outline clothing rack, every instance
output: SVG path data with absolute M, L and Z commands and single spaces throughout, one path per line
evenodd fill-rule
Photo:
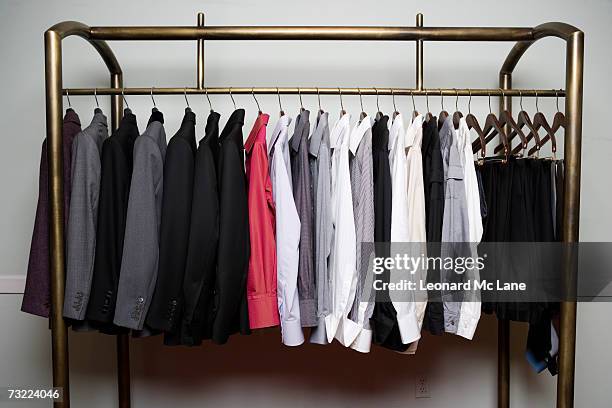
M 62 114 L 63 110 L 62 95 L 111 95 L 111 109 L 112 129 L 117 129 L 123 110 L 123 94 L 248 94 L 282 94 L 387 95 L 500 96 L 500 109 L 511 111 L 513 96 L 565 97 L 565 114 L 568 121 L 564 141 L 565 174 L 563 224 L 563 242 L 578 242 L 579 232 L 583 86 L 584 33 L 571 25 L 557 22 L 541 24 L 535 27 L 423 27 L 423 14 L 416 14 L 416 27 L 360 27 L 274 26 L 264 27 L 204 26 L 204 13 L 198 13 L 196 26 L 90 27 L 78 22 L 67 21 L 54 25 L 45 32 L 46 119 L 48 147 L 50 203 L 50 260 L 51 274 L 53 387 L 63 387 L 63 401 L 54 403 L 55 407 L 67 408 L 70 404 L 67 327 L 62 314 L 64 296 L 65 256 L 63 200 Z M 413 89 L 362 88 L 206 88 L 204 78 L 204 42 L 214 40 L 319 40 L 416 41 L 416 85 Z M 499 89 L 426 89 L 423 85 L 423 46 L 425 41 L 516 41 L 502 66 L 499 75 Z M 106 40 L 137 40 L 141 41 L 164 40 L 197 40 L 196 87 L 158 88 L 123 88 L 123 76 L 121 68 Z M 512 89 L 512 74 L 521 57 L 534 42 L 544 37 L 558 37 L 566 42 L 566 77 L 565 90 Z M 62 82 L 62 40 L 70 36 L 79 36 L 88 41 L 101 56 L 110 73 L 110 88 L 92 88 L 64 89 Z M 574 386 L 576 320 L 576 301 L 561 302 L 561 315 L 557 408 L 573 408 Z M 500 320 L 498 324 L 498 408 L 509 408 L 509 320 Z M 130 407 L 129 339 L 126 334 L 117 335 L 118 388 L 119 406 L 124 408 Z

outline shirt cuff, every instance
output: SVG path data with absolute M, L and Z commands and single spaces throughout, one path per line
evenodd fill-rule
M 304 343 L 304 338 L 302 328 L 299 319 L 294 319 L 292 320 L 281 320 L 281 324 L 282 340 L 283 344 L 287 346 L 298 346 Z
M 350 318 L 343 317 L 340 322 L 335 338 L 345 347 L 349 347 L 357 337 L 361 331 L 363 327 L 355 322 L 349 319 Z
M 316 327 L 315 326 L 311 332 L 309 343 L 316 344 L 325 345 L 329 344 L 327 337 L 325 323 L 325 318 L 321 316 L 318 320 L 318 323 Z
M 444 321 L 445 331 L 447 333 L 456 334 L 457 332 L 457 328 L 460 316 L 458 313 L 449 314 L 447 309 L 445 309 Z
M 405 315 L 397 314 L 397 320 L 401 337 L 402 343 L 407 344 L 411 343 L 421 338 L 419 323 L 415 313 L 411 312 Z
M 363 328 L 360 332 L 357 337 L 351 345 L 351 349 L 355 350 L 362 353 L 369 353 L 371 348 L 372 337 L 373 333 L 372 330 Z
M 302 327 L 313 327 L 317 326 L 318 322 L 316 315 L 317 307 L 317 303 L 315 299 L 300 299 L 299 303 L 300 313 L 300 318 Z
M 257 329 L 276 326 L 280 323 L 278 309 L 278 299 L 276 294 L 267 294 L 256 297 L 249 297 L 248 300 L 249 324 L 251 329 Z
M 460 317 L 459 322 L 457 329 L 456 334 L 469 340 L 472 340 L 479 321 L 480 315 L 476 314 L 476 315 L 469 314 L 469 315 L 462 313 Z

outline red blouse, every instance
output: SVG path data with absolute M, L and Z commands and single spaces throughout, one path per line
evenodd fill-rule
M 248 199 L 250 246 L 250 256 L 247 280 L 247 294 L 250 329 L 255 329 L 279 325 L 279 320 L 277 293 L 277 265 L 275 235 L 275 210 L 272 192 L 272 186 L 268 169 L 268 158 L 266 140 L 266 128 L 270 115 L 261 113 L 258 117 L 245 143 L 246 159 L 246 172 L 248 188 Z

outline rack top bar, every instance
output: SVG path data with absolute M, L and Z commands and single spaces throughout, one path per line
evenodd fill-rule
M 412 41 L 416 40 L 435 41 L 533 41 L 536 36 L 533 28 L 521 27 L 394 27 L 368 26 L 213 26 L 199 27 L 195 26 L 123 26 L 119 27 L 91 27 L 89 34 L 91 39 L 100 40 L 195 40 L 199 39 L 212 40 L 353 40 L 376 41 Z

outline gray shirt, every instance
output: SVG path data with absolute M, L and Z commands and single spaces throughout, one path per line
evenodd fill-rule
M 66 276 L 64 306 L 63 313 L 65 317 L 77 320 L 84 320 L 88 304 L 93 272 L 96 238 L 96 231 L 101 171 L 101 156 L 102 144 L 108 136 L 107 118 L 100 109 L 96 109 L 91 124 L 79 133 L 74 139 L 72 147 L 70 214 L 67 226 L 66 249 Z
M 313 237 L 314 227 L 311 182 L 311 177 L 308 159 L 308 138 L 310 127 L 308 110 L 302 110 L 296 119 L 294 133 L 289 143 L 291 150 L 291 164 L 293 184 L 293 194 L 301 225 L 300 232 L 298 275 L 298 293 L 300 304 L 300 316 L 302 327 L 312 327 L 317 325 L 317 308 L 315 274 L 314 265 Z
M 331 285 L 328 267 L 332 241 L 333 229 L 331 213 L 331 171 L 330 134 L 328 120 L 328 113 L 319 111 L 314 131 L 310 139 L 309 150 L 309 157 L 314 206 L 314 213 L 315 223 L 314 234 L 315 272 L 318 326 L 311 334 L 310 342 L 320 344 L 326 344 L 325 318 L 331 311 Z
M 135 140 L 133 154 L 133 168 L 127 212 L 124 243 L 114 319 L 116 325 L 142 331 L 149 304 L 148 300 L 144 305 L 144 309 L 137 317 L 133 312 L 133 300 L 140 297 L 151 299 L 156 284 L 159 255 L 159 231 L 163 190 L 163 165 L 167 144 L 161 112 L 155 111 L 152 115 L 146 130 Z
M 458 138 L 453 124 L 452 117 L 449 116 L 445 121 L 440 131 L 440 148 L 442 153 L 444 172 L 445 198 L 444 211 L 442 230 L 441 258 L 471 256 L 469 234 L 466 192 L 463 180 L 464 176 L 464 171 L 458 144 Z M 444 311 L 445 332 L 456 333 L 461 307 L 462 293 L 452 293 L 443 290 L 442 295 Z M 463 276 L 455 273 L 453 269 L 442 268 L 441 273 L 441 282 L 459 282 L 463 280 Z

